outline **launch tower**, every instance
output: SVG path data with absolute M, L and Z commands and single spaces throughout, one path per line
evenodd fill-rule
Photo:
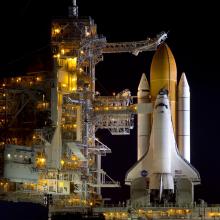
M 95 132 L 99 129 L 108 129 L 112 135 L 128 135 L 133 127 L 133 116 L 136 111 L 130 91 L 125 90 L 113 96 L 98 96 L 95 90 L 95 65 L 103 60 L 103 53 L 118 53 L 129 52 L 136 55 L 140 52 L 155 50 L 159 44 L 166 39 L 166 33 L 161 33 L 155 38 L 134 42 L 126 42 L 108 43 L 105 37 L 97 35 L 97 26 L 90 17 L 82 18 L 78 17 L 78 10 L 75 0 L 69 10 L 69 18 L 53 20 L 51 27 L 51 39 L 54 67 L 52 72 L 29 73 L 24 76 L 11 77 L 0 80 L 0 169 L 1 173 L 0 186 L 0 195 L 1 199 L 16 201 L 28 201 L 42 203 L 48 203 L 47 194 L 55 206 L 74 206 L 85 207 L 100 204 L 102 200 L 101 187 L 118 187 L 119 183 L 110 178 L 101 167 L 101 158 L 112 151 L 95 137 Z

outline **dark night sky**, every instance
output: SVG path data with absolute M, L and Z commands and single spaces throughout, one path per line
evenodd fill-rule
M 169 31 L 167 42 L 175 57 L 179 76 L 185 70 L 191 91 L 191 161 L 201 174 L 202 184 L 197 191 L 197 198 L 202 198 L 209 202 L 220 203 L 220 181 L 218 169 L 220 165 L 219 159 L 220 151 L 219 138 L 220 134 L 219 93 L 219 42 L 218 27 L 219 13 L 216 6 L 210 1 L 206 3 L 196 2 L 192 5 L 186 1 L 178 1 L 174 4 L 169 1 L 145 1 L 137 0 L 130 3 L 126 1 L 107 0 L 103 1 L 97 0 L 78 0 L 80 15 L 90 15 L 95 21 L 98 27 L 98 33 L 105 35 L 108 41 L 118 41 L 141 40 L 163 31 Z M 11 0 L 0 3 L 1 47 L 0 72 L 2 76 L 29 71 L 37 68 L 42 69 L 47 69 L 50 62 L 48 56 L 49 52 L 50 22 L 53 17 L 67 15 L 68 0 Z M 110 95 L 114 92 L 119 92 L 128 87 L 134 96 L 142 73 L 146 73 L 149 80 L 150 64 L 153 52 L 146 52 L 136 57 L 130 54 L 104 55 L 104 62 L 97 65 L 97 89 L 104 95 Z M 114 179 L 119 180 L 123 183 L 125 173 L 136 160 L 136 138 L 134 129 L 131 136 L 118 137 L 112 136 L 107 132 L 98 132 L 99 138 L 112 149 L 112 154 L 107 156 L 103 162 L 103 167 Z M 123 199 L 127 198 L 128 189 L 124 187 L 120 190 L 113 190 L 105 196 L 112 195 L 117 199 Z

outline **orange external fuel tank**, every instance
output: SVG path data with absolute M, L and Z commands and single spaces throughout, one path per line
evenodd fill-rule
M 152 64 L 151 62 L 150 79 L 150 92 L 152 99 L 153 103 L 154 103 L 158 94 L 161 89 L 167 89 L 169 97 L 171 109 L 172 119 L 175 134 L 176 132 L 176 101 L 177 95 L 176 97 L 177 79 L 177 69 L 175 60 L 173 55 L 170 49 L 167 45 L 168 44 L 161 44 L 158 48 L 153 57 Z

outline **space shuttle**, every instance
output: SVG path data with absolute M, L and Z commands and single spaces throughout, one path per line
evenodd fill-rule
M 180 205 L 185 204 L 192 204 L 194 193 L 194 186 L 200 183 L 200 176 L 198 172 L 190 163 L 190 93 L 188 84 L 185 73 L 183 73 L 177 87 L 177 70 L 175 60 L 170 48 L 166 44 L 162 44 L 158 48 L 152 60 L 150 76 L 150 86 L 144 73 L 142 75 L 137 94 L 138 101 L 137 106 L 137 127 L 138 133 L 137 142 L 137 162 L 129 170 L 126 175 L 125 180 L 126 184 L 130 185 L 131 193 L 131 200 L 132 204 L 158 202 L 173 202 Z

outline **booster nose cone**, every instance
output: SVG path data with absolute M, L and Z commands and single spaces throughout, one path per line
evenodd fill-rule
M 190 95 L 190 91 L 189 86 L 185 73 L 183 72 L 180 79 L 178 87 L 178 96 L 181 97 L 189 97 Z
M 180 79 L 179 84 L 179 86 L 184 87 L 189 87 L 189 86 L 185 73 L 183 72 Z
M 138 98 L 138 103 L 144 103 L 148 102 L 150 97 L 149 96 L 150 91 L 148 81 L 145 74 L 143 72 L 138 88 L 137 96 Z
M 142 91 L 141 90 L 145 91 L 149 91 L 149 85 L 145 74 L 143 73 L 138 87 L 138 91 Z

